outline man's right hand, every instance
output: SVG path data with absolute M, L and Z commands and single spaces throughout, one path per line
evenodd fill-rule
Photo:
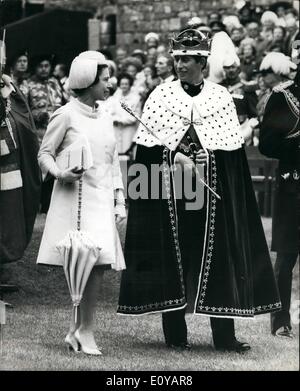
M 190 175 L 195 176 L 196 172 L 196 167 L 192 159 L 191 159 L 182 153 L 181 152 L 177 152 L 175 158 L 175 164 L 178 164 L 181 168 L 184 173 Z

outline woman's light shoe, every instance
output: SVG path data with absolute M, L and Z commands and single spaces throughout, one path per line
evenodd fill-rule
M 74 334 L 74 336 L 76 339 L 79 346 L 80 349 L 81 347 L 82 352 L 89 355 L 93 355 L 98 356 L 102 355 L 102 352 L 97 348 L 92 348 L 85 346 L 81 343 L 81 338 L 78 329 L 77 329 Z
M 65 344 L 66 342 L 69 351 L 73 351 L 77 353 L 80 352 L 80 345 L 74 335 L 69 333 L 66 337 L 65 340 Z

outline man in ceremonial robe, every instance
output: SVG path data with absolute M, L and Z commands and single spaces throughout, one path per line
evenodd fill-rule
M 237 341 L 234 328 L 234 318 L 248 318 L 280 309 L 280 302 L 264 233 L 253 190 L 234 102 L 226 88 L 203 79 L 203 73 L 209 53 L 209 42 L 203 33 L 193 29 L 183 31 L 172 43 L 172 51 L 179 80 L 160 85 L 153 91 L 145 105 L 141 124 L 135 138 L 137 144 L 136 163 L 145 166 L 149 173 L 154 165 L 162 165 L 161 190 L 167 195 L 158 199 L 147 197 L 131 197 L 129 187 L 129 212 L 125 248 L 126 270 L 122 275 L 118 313 L 133 316 L 158 312 L 162 313 L 163 331 L 167 346 L 177 349 L 191 349 L 188 340 L 185 313 L 189 303 L 192 313 L 210 317 L 215 349 L 242 352 L 250 349 L 249 343 Z M 174 180 L 177 168 L 182 169 L 184 176 L 192 176 L 196 181 L 201 167 L 204 171 L 203 179 L 207 185 L 203 189 L 204 202 L 197 208 L 192 208 L 186 197 L 178 197 L 178 183 Z

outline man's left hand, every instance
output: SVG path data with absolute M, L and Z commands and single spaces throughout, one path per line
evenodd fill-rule
M 116 214 L 115 217 L 116 224 L 119 224 L 127 217 L 123 216 L 122 216 L 118 214 Z

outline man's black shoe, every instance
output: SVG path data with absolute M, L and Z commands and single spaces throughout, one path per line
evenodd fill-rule
M 251 348 L 249 344 L 245 342 L 241 342 L 237 340 L 236 339 L 233 343 L 229 344 L 219 345 L 215 345 L 216 350 L 221 351 L 234 351 L 238 353 L 243 353 L 251 349 Z
M 167 346 L 172 349 L 179 351 L 188 350 L 188 351 L 191 350 L 191 344 L 190 344 L 187 342 L 181 342 L 183 343 L 175 344 L 167 343 Z

